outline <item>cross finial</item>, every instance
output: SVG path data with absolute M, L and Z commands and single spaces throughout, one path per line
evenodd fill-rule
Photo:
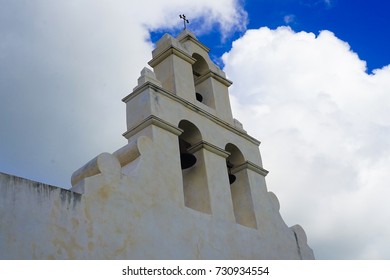
M 186 23 L 189 23 L 189 21 L 187 20 L 185 15 L 183 14 L 181 15 L 179 15 L 182 20 L 183 18 L 184 26 L 184 31 L 186 28 Z

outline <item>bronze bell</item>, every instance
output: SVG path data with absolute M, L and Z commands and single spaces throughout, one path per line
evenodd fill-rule
M 234 165 L 231 162 L 227 161 L 228 174 L 229 178 L 229 183 L 232 184 L 236 181 L 236 176 L 231 173 L 231 169 L 232 169 Z
M 203 97 L 200 93 L 196 92 L 196 100 L 200 102 L 204 101 L 203 100 Z
M 236 176 L 230 173 L 228 174 L 229 176 L 229 183 L 232 184 L 236 181 Z
M 197 160 L 195 156 L 192 154 L 188 152 L 188 148 L 191 146 L 190 143 L 187 142 L 179 138 L 180 157 L 181 165 L 181 169 L 187 169 L 191 167 L 195 164 Z

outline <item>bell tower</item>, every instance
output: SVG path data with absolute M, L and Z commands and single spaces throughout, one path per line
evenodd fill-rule
M 156 49 L 152 53 L 153 59 L 148 63 L 153 69 L 144 68 L 133 92 L 123 99 L 127 107 L 127 132 L 123 134 L 130 141 L 141 135 L 148 136 L 161 145 L 161 153 L 166 153 L 165 160 L 160 166 L 170 167 L 160 176 L 176 178 L 176 184 L 171 186 L 174 196 L 177 200 L 172 202 L 212 216 L 217 219 L 225 220 L 255 229 L 268 224 L 267 218 L 262 214 L 267 212 L 262 201 L 263 197 L 269 197 L 264 179 L 268 172 L 263 168 L 258 147 L 260 142 L 247 134 L 240 123 L 232 117 L 228 89 L 232 82 L 227 79 L 225 73 L 210 60 L 208 48 L 198 41 L 194 34 L 186 29 L 176 38 L 166 34 L 158 41 Z
M 147 196 L 150 207 L 163 210 L 155 210 L 162 215 L 167 214 L 164 225 L 169 224 L 181 228 L 174 233 L 171 242 L 190 239 L 192 243 L 181 245 L 182 251 L 171 253 L 174 258 L 257 258 L 313 258 L 313 254 L 306 242 L 306 236 L 301 226 L 287 227 L 279 212 L 279 203 L 277 197 L 267 190 L 265 178 L 268 172 L 263 166 L 259 149 L 259 141 L 247 134 L 240 122 L 233 118 L 229 98 L 229 87 L 232 83 L 221 69 L 212 62 L 209 56 L 209 49 L 200 42 L 193 33 L 185 29 L 176 38 L 168 34 L 164 35 L 157 43 L 149 63 L 153 70 L 146 68 L 142 70 L 137 85 L 129 95 L 122 99 L 126 104 L 127 131 L 122 135 L 129 140 L 128 146 L 134 146 L 138 139 L 149 139 L 148 145 L 141 145 L 144 155 L 141 159 L 145 163 L 135 171 L 134 164 L 122 164 L 122 173 L 129 177 L 138 178 L 138 185 L 128 186 L 132 190 L 137 190 Z M 239 240 L 241 235 L 251 241 L 244 248 Z M 196 255 L 199 248 L 199 242 L 205 244 L 200 251 L 200 255 Z M 130 153 L 119 151 L 112 155 Z M 118 159 L 125 161 L 126 156 L 122 156 Z M 186 251 L 186 247 L 191 247 L 190 252 Z
M 280 207 L 277 197 L 267 190 L 265 178 L 268 172 L 263 167 L 259 150 L 259 141 L 248 135 L 239 122 L 232 117 L 228 89 L 231 83 L 224 74 L 209 58 L 208 50 L 189 30 L 184 30 L 177 38 L 167 35 L 161 38 L 152 54 L 149 64 L 153 69 L 144 68 L 133 91 L 122 100 L 126 103 L 127 130 L 123 135 L 129 142 L 113 153 L 103 152 L 75 171 L 71 178 L 72 189 L 66 190 L 0 173 L 0 207 L 0 216 L 4 217 L 7 227 L 0 227 L 0 258 L 81 259 L 300 259 L 314 259 L 313 251 L 308 247 L 305 231 L 298 225 L 287 227 L 279 212 Z
M 153 68 L 157 79 L 162 82 L 162 87 L 182 98 L 207 111 L 228 123 L 233 124 L 233 119 L 228 94 L 228 87 L 233 83 L 226 78 L 225 73 L 218 68 L 211 60 L 208 55 L 209 49 L 197 40 L 195 36 L 189 31 L 186 28 L 178 37 L 177 39 L 167 34 L 157 42 L 157 47 L 153 52 L 153 58 L 149 63 Z

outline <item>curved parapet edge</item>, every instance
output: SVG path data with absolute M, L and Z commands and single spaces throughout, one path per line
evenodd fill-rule
M 141 136 L 136 139 L 130 142 L 126 145 L 114 152 L 113 155 L 119 160 L 121 167 L 122 167 L 130 163 L 138 158 L 138 157 L 149 149 L 151 145 L 151 140 L 149 137 L 145 136 Z
M 77 190 L 76 186 L 84 179 L 101 173 L 110 174 L 112 175 L 116 173 L 120 170 L 120 164 L 117 158 L 112 155 L 112 154 L 104 152 L 99 155 L 91 160 L 72 174 L 71 181 L 72 186 L 71 191 L 81 192 L 81 189 Z
M 111 154 L 106 152 L 99 155 L 88 162 L 83 166 L 74 172 L 71 177 L 71 182 L 72 188 L 69 190 L 79 193 L 84 193 L 84 188 L 82 183 L 85 178 L 91 177 L 102 173 L 103 174 L 114 176 L 120 176 L 120 171 L 122 167 L 130 163 L 138 158 L 141 154 L 147 150 L 150 145 L 151 140 L 145 136 L 140 136 L 140 137 L 129 143 Z
M 307 236 L 304 230 L 299 224 L 290 227 L 294 235 L 297 245 L 298 252 L 300 259 L 305 260 L 313 260 L 315 259 L 313 250 L 308 246 L 307 241 Z
M 269 199 L 271 200 L 272 204 L 276 211 L 277 210 L 279 213 L 280 209 L 280 204 L 279 200 L 276 195 L 272 192 L 269 191 L 268 194 Z

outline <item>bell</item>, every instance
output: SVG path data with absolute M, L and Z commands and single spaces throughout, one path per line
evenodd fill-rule
M 188 152 L 188 148 L 191 146 L 190 143 L 187 142 L 179 138 L 180 157 L 181 164 L 181 168 L 182 170 L 185 169 L 192 167 L 196 162 L 197 161 L 196 157 L 192 154 Z
M 232 184 L 236 181 L 236 176 L 231 173 L 231 169 L 232 169 L 234 165 L 231 162 L 227 161 L 226 164 L 227 164 L 228 172 L 229 179 L 229 183 Z
M 196 163 L 197 159 L 196 158 L 193 154 L 187 153 L 181 153 L 180 156 L 181 164 L 181 168 L 182 170 L 185 169 L 192 167 Z
M 229 178 L 229 183 L 232 184 L 236 181 L 236 176 L 230 173 L 228 174 Z
M 203 100 L 203 96 L 199 93 L 196 92 L 196 99 L 197 101 L 202 102 Z

